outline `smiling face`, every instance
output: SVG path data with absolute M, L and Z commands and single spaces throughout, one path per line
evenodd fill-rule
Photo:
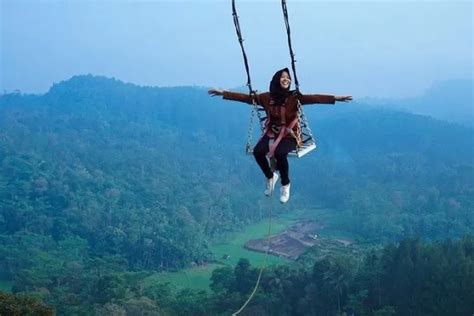
M 288 90 L 290 86 L 291 82 L 290 76 L 289 76 L 288 72 L 284 71 L 283 71 L 280 78 L 280 85 L 283 89 Z

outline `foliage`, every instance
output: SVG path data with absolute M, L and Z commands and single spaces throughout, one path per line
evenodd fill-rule
M 26 315 L 47 316 L 51 316 L 55 314 L 52 308 L 45 305 L 41 302 L 31 297 L 27 297 L 9 294 L 0 292 L 0 315 L 8 315 L 15 316 Z
M 428 244 L 415 239 L 404 239 L 397 245 L 388 245 L 383 249 L 369 253 L 361 260 L 348 256 L 328 256 L 314 263 L 312 271 L 305 269 L 294 269 L 284 266 L 265 272 L 258 294 L 251 303 L 249 309 L 258 308 L 261 315 L 377 315 L 469 315 L 474 309 L 474 239 L 471 235 L 457 242 L 450 241 Z M 216 270 L 213 276 L 214 301 L 211 312 L 229 314 L 240 304 L 247 298 L 236 285 L 236 276 L 240 275 L 242 284 L 256 281 L 254 276 L 243 277 L 237 272 L 242 268 L 236 267 L 233 271 L 227 268 Z M 245 265 L 246 271 L 252 271 L 251 267 Z
M 116 314 L 155 310 L 170 314 L 205 313 L 194 305 L 199 301 L 215 308 L 216 314 L 238 305 L 246 295 L 256 270 L 242 261 L 232 271 L 222 270 L 212 285 L 217 295 L 209 297 L 198 291 L 177 292 L 173 289 L 144 287 L 142 281 L 153 272 L 177 270 L 215 260 L 208 244 L 265 216 L 268 203 L 262 202 L 262 177 L 254 161 L 241 155 L 249 107 L 209 98 L 202 88 L 161 88 L 141 87 L 91 75 L 75 77 L 55 85 L 44 95 L 7 94 L 0 96 L 0 278 L 14 281 L 12 292 L 35 294 L 56 308 L 59 314 Z M 434 240 L 455 239 L 472 232 L 474 208 L 473 129 L 410 114 L 344 106 L 327 109 L 309 106 L 305 109 L 319 142 L 317 152 L 291 164 L 292 199 L 288 207 L 275 206 L 276 213 L 296 209 L 311 209 L 316 205 L 332 209 L 334 214 L 328 224 L 362 240 L 381 243 L 394 242 L 413 235 Z M 313 272 L 294 273 L 283 269 L 264 275 L 266 292 L 258 294 L 253 312 L 272 311 L 303 313 L 321 308 L 336 313 L 351 309 L 387 315 L 415 309 L 396 295 L 412 280 L 401 277 L 391 288 L 382 288 L 390 280 L 380 262 L 389 263 L 376 254 L 367 276 L 379 280 L 354 292 L 352 286 L 361 282 L 359 274 L 338 255 L 322 259 Z M 470 271 L 446 261 L 453 279 Z M 409 270 L 412 259 L 402 256 L 404 265 L 390 267 L 413 273 L 426 270 Z M 326 297 L 326 304 L 315 299 L 314 292 Z M 450 250 L 449 256 L 459 257 L 463 250 Z M 381 290 L 390 300 L 379 301 Z M 447 282 L 445 287 L 450 290 L 457 286 Z M 471 285 L 462 283 L 468 294 Z M 447 308 L 439 302 L 437 311 Z M 294 281 L 306 285 L 295 288 Z

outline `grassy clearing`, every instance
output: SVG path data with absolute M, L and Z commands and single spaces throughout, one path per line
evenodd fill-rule
M 178 272 L 169 272 L 157 273 L 149 277 L 144 280 L 144 286 L 146 287 L 152 284 L 159 283 L 169 283 L 176 290 L 187 288 L 198 290 L 210 290 L 209 286 L 210 284 L 210 278 L 214 269 L 215 269 L 221 266 L 217 264 L 210 264 L 206 266 L 185 269 Z
M 211 245 L 210 249 L 214 253 L 216 260 L 224 264 L 234 266 L 240 258 L 245 258 L 249 260 L 252 265 L 260 267 L 264 262 L 265 258 L 265 254 L 258 253 L 246 250 L 243 245 L 249 240 L 268 237 L 269 219 L 253 224 L 247 226 L 243 231 L 230 235 L 225 242 Z M 273 217 L 271 231 L 272 235 L 281 232 L 294 221 L 290 219 L 274 218 Z M 271 256 L 267 256 L 266 263 L 269 264 L 279 264 L 288 263 L 287 259 Z M 224 255 L 231 256 L 226 260 L 222 259 Z
M 209 290 L 210 278 L 214 269 L 226 265 L 234 266 L 240 258 L 247 258 L 252 265 L 259 267 L 263 264 L 265 258 L 264 254 L 249 251 L 244 249 L 244 245 L 248 240 L 262 238 L 268 236 L 268 218 L 260 222 L 246 226 L 243 231 L 234 233 L 229 235 L 224 242 L 211 245 L 210 248 L 214 255 L 218 263 L 200 267 L 185 269 L 179 272 L 172 272 L 158 273 L 147 278 L 144 282 L 145 286 L 149 284 L 158 283 L 165 283 L 169 282 L 175 289 L 189 288 L 199 290 Z M 272 218 L 272 235 L 282 231 L 288 226 L 296 220 L 293 218 Z M 268 255 L 266 261 L 267 265 L 288 263 L 289 260 Z M 225 254 L 231 257 L 226 260 L 222 259 Z
M 145 285 L 157 283 L 169 283 L 177 290 L 187 288 L 209 291 L 210 278 L 213 270 L 224 265 L 235 266 L 240 258 L 247 258 L 253 266 L 261 267 L 265 259 L 265 255 L 260 253 L 249 251 L 244 248 L 244 244 L 249 240 L 267 237 L 268 233 L 269 222 L 268 218 L 257 223 L 246 226 L 242 231 L 231 234 L 223 242 L 210 245 L 210 249 L 214 253 L 217 263 L 205 266 L 186 269 L 179 272 L 174 272 L 158 273 L 149 277 L 144 281 Z M 318 208 L 319 209 L 308 209 L 292 211 L 272 218 L 272 225 L 271 234 L 278 234 L 297 221 L 303 219 L 312 219 L 323 223 L 334 222 L 336 215 L 331 210 Z M 321 232 L 322 235 L 340 238 L 351 238 L 342 232 L 338 232 L 334 227 L 329 227 Z M 291 262 L 287 259 L 268 255 L 266 259 L 266 265 L 272 265 L 283 264 Z M 231 256 L 227 259 L 223 259 L 224 255 Z

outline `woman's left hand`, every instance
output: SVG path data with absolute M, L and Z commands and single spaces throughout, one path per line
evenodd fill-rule
M 348 102 L 353 100 L 352 96 L 336 96 L 335 99 L 336 101 L 343 102 Z

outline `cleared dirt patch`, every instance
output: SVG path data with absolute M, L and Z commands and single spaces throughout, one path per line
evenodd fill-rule
M 327 243 L 327 238 L 320 238 L 317 233 L 324 228 L 324 225 L 312 220 L 301 220 L 293 225 L 288 229 L 276 235 L 263 239 L 251 240 L 245 243 L 244 247 L 249 250 L 265 253 L 267 250 L 269 254 L 294 260 L 295 260 L 310 247 L 321 244 L 323 242 Z M 332 241 L 340 244 L 346 247 L 353 243 L 352 241 L 339 239 L 333 239 Z

